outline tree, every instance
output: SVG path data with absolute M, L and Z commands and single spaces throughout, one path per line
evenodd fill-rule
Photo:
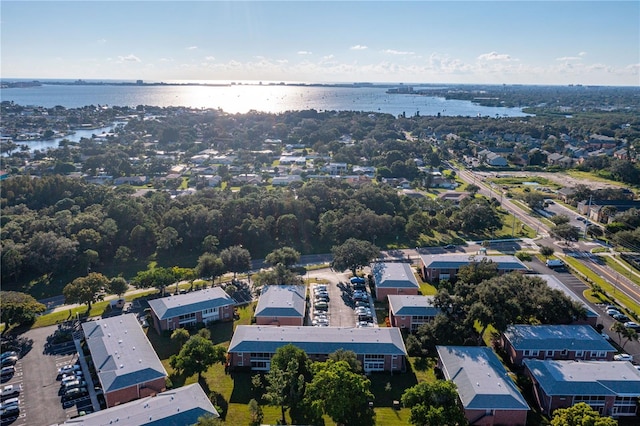
M 588 404 L 581 402 L 570 407 L 554 410 L 551 422 L 551 426 L 617 426 L 618 422 L 614 419 L 610 417 L 601 417 L 599 413 L 593 409 Z
M 164 289 L 169 285 L 175 282 L 176 278 L 171 268 L 156 267 L 152 269 L 148 269 L 144 271 L 139 271 L 131 281 L 132 285 L 137 288 L 147 288 L 154 287 L 160 289 L 162 294 L 164 294 Z
M 551 234 L 557 238 L 562 239 L 566 241 L 577 241 L 580 236 L 580 229 L 568 223 L 564 224 L 556 225 L 550 229 Z
M 483 258 L 479 261 L 472 260 L 469 264 L 460 267 L 457 276 L 458 280 L 468 284 L 478 284 L 483 281 L 498 275 L 498 264 L 487 258 Z
M 341 349 L 329 354 L 328 359 L 335 362 L 342 361 L 346 362 L 350 367 L 351 371 L 355 373 L 362 373 L 362 363 L 357 359 L 357 355 L 353 351 Z
M 563 224 L 568 223 L 570 222 L 570 218 L 567 215 L 563 214 L 559 214 L 550 217 L 549 220 L 555 224 L 555 225 L 559 225 Z
M 220 256 L 227 270 L 234 272 L 234 279 L 237 273 L 246 271 L 251 268 L 251 256 L 249 251 L 240 246 L 236 245 L 227 248 L 221 251 Z
M 305 398 L 313 410 L 318 413 L 323 413 L 327 415 L 336 423 L 340 425 L 348 425 L 361 426 L 373 425 L 375 414 L 369 403 L 374 397 L 370 389 L 371 383 L 366 376 L 353 372 L 347 361 L 338 361 L 328 360 L 324 362 L 313 363 L 314 375 L 312 381 L 308 384 Z
M 21 292 L 9 291 L 0 291 L 0 319 L 6 326 L 3 331 L 9 330 L 12 326 L 27 325 L 31 325 L 35 321 L 36 315 L 45 311 L 46 307 L 30 295 Z
M 190 338 L 190 336 L 189 331 L 184 328 L 177 328 L 172 333 L 170 338 L 172 339 L 170 340 L 178 344 L 179 348 L 181 349 L 184 345 Z
M 223 425 L 223 423 L 221 419 L 217 417 L 215 417 L 211 414 L 205 414 L 207 415 L 200 416 L 195 426 L 219 426 Z
M 214 254 L 210 253 L 203 253 L 198 259 L 197 267 L 195 268 L 197 277 L 211 277 L 214 283 L 217 277 L 223 275 L 226 270 L 225 265 L 220 257 Z
M 480 191 L 480 187 L 478 185 L 472 184 L 468 184 L 465 186 L 465 190 L 470 193 L 471 193 L 472 196 L 474 196 Z
M 530 208 L 535 209 L 543 209 L 544 205 L 545 194 L 541 192 L 537 191 L 533 191 L 526 193 L 524 193 L 523 200 Z
M 212 253 L 216 252 L 219 244 L 219 240 L 216 236 L 212 235 L 208 235 L 203 239 L 202 246 L 203 251 L 207 252 Z
M 108 288 L 110 293 L 120 296 L 122 295 L 128 290 L 129 286 L 127 282 L 123 277 L 119 276 L 120 277 L 115 277 L 110 280 Z
M 248 404 L 251 418 L 250 422 L 250 426 L 257 426 L 261 424 L 264 418 L 263 410 L 259 404 L 255 399 L 251 399 Z
M 456 385 L 450 381 L 438 380 L 432 383 L 426 382 L 422 382 L 406 390 L 403 394 L 401 399 L 404 406 L 411 409 L 411 413 L 409 421 L 414 425 L 424 426 L 447 425 L 459 425 L 467 423 L 465 416 L 458 403 L 458 394 Z
M 104 296 L 102 292 L 109 287 L 109 281 L 105 276 L 100 273 L 93 272 L 86 276 L 77 278 L 63 288 L 63 293 L 66 303 L 71 303 L 88 304 L 88 313 L 91 309 L 91 304 L 96 301 L 102 300 Z
M 611 326 L 610 330 L 614 332 L 618 335 L 618 339 L 622 349 L 624 350 L 624 348 L 629 341 L 638 341 L 638 334 L 635 330 L 631 328 L 625 327 L 623 323 L 616 321 Z M 622 342 L 624 338 L 624 343 Z
M 298 407 L 302 400 L 305 393 L 305 384 L 311 377 L 311 372 L 310 361 L 306 353 L 292 344 L 288 344 L 277 349 L 271 360 L 271 368 L 265 377 L 267 384 L 265 398 L 271 406 L 279 406 L 281 409 L 282 421 L 285 422 L 285 414 L 287 407 L 293 411 Z
M 201 374 L 218 361 L 222 363 L 226 360 L 226 352 L 223 347 L 214 345 L 211 341 L 199 335 L 194 335 L 186 342 L 177 355 L 172 355 L 170 359 L 170 364 L 172 368 L 188 377 L 194 374 L 198 373 L 198 382 L 201 378 Z
M 285 247 L 274 250 L 265 257 L 265 261 L 273 266 L 281 264 L 288 268 L 295 264 L 299 262 L 300 258 L 300 253 L 296 250 L 290 247 Z
M 554 250 L 553 247 L 541 245 L 540 248 L 540 254 L 546 258 L 547 258 L 553 255 L 554 254 Z
M 332 268 L 338 271 L 343 271 L 349 268 L 355 276 L 357 269 L 368 265 L 379 256 L 380 252 L 379 248 L 368 241 L 349 238 L 342 244 L 337 246 L 333 246 L 331 250 L 333 257 L 331 264 Z

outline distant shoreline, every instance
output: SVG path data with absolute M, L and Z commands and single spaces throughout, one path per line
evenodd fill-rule
M 135 86 L 139 87 L 162 86 L 176 86 L 180 87 L 189 86 L 216 87 L 249 86 L 263 86 L 267 87 L 278 86 L 311 87 L 327 87 L 364 88 L 390 88 L 402 86 L 402 82 L 398 84 L 357 82 L 353 83 L 289 83 L 281 82 L 277 83 L 247 82 L 214 83 L 192 82 L 145 82 L 141 80 L 135 82 L 117 81 L 88 81 L 84 80 L 66 81 L 61 80 L 43 81 L 38 80 L 26 81 L 7 80 L 0 81 L 0 87 L 5 88 L 21 88 L 36 87 L 44 85 L 86 86 Z

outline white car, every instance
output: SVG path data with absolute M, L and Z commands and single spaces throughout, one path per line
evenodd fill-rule
M 4 400 L 19 395 L 19 394 L 21 390 L 21 386 L 19 385 L 8 385 L 4 387 L 0 393 L 0 397 Z
M 611 337 L 607 334 L 603 332 L 602 334 L 601 332 L 602 337 L 606 340 L 610 341 L 611 339 Z
M 614 356 L 614 360 L 617 361 L 633 361 L 633 356 L 628 354 L 618 354 Z
M 61 374 L 67 374 L 72 372 L 79 371 L 81 370 L 81 366 L 77 364 L 70 364 L 62 367 L 58 369 L 58 373 Z

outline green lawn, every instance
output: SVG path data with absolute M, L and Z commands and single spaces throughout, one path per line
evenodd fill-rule
M 609 256 L 600 256 L 600 258 L 604 260 L 609 267 L 615 270 L 615 271 L 631 280 L 636 285 L 640 286 L 640 277 L 635 273 L 630 272 L 629 270 L 624 267 L 625 266 L 634 272 L 635 268 L 634 268 L 622 259 L 618 257 L 619 258 L 614 259 Z
M 640 306 L 635 301 L 624 294 L 616 290 L 615 286 L 596 274 L 577 260 L 569 256 L 564 256 L 563 259 L 567 265 L 581 274 L 585 277 L 592 283 L 594 283 L 601 287 L 602 289 L 610 299 L 617 301 L 634 313 L 636 317 L 640 317 Z

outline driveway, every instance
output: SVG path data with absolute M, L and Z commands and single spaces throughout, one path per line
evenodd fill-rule
M 328 314 L 329 320 L 329 325 L 333 327 L 355 327 L 356 323 L 356 318 L 352 300 L 349 289 L 348 283 L 351 276 L 350 272 L 341 273 L 333 271 L 329 268 L 309 272 L 309 277 L 318 279 L 327 282 L 327 289 L 330 298 Z M 313 294 L 311 289 L 310 297 L 312 301 L 311 312 L 313 311 Z M 314 285 L 309 286 L 312 289 Z

